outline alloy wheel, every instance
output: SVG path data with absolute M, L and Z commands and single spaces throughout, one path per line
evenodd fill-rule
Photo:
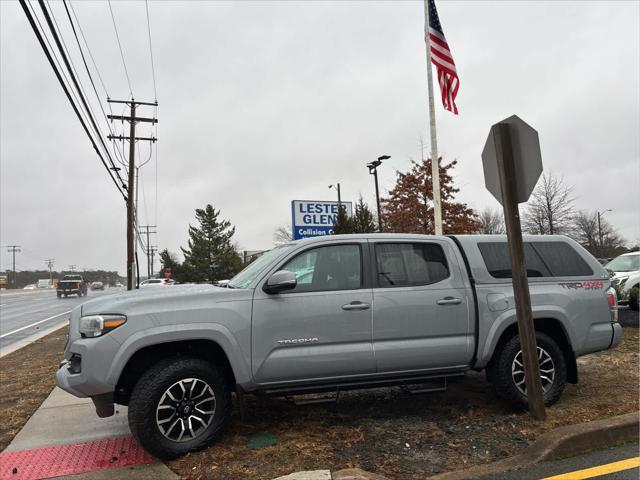
M 159 401 L 156 411 L 156 423 L 159 430 L 165 438 L 177 442 L 186 442 L 194 439 L 204 432 L 213 420 L 216 408 L 216 398 L 212 388 L 207 382 L 196 378 L 186 378 L 175 383 L 166 390 Z

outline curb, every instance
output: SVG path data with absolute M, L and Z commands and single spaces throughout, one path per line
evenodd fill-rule
M 479 465 L 468 469 L 444 473 L 429 477 L 429 480 L 455 480 L 476 479 L 493 475 L 511 470 L 519 470 L 544 461 L 548 461 L 580 454 L 590 450 L 606 447 L 638 439 L 640 431 L 639 416 L 640 412 L 634 412 L 629 414 L 581 424 L 561 427 L 542 435 L 521 454 L 499 461 L 484 465 Z

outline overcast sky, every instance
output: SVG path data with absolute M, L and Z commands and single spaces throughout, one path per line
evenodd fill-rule
M 157 225 L 156 245 L 176 253 L 187 240 L 187 226 L 194 221 L 194 210 L 210 203 L 237 227 L 235 239 L 242 250 L 271 248 L 275 228 L 289 224 L 292 199 L 336 199 L 328 185 L 340 181 L 343 200 L 355 201 L 360 193 L 373 207 L 375 198 L 372 179 L 364 164 L 385 153 L 393 157 L 379 169 L 382 193 L 393 187 L 395 170 L 407 170 L 410 159 L 420 159 L 419 137 L 429 139 L 423 2 L 188 2 L 150 1 L 149 5 L 159 104 L 157 183 L 155 159 L 142 167 L 139 207 L 140 223 Z M 436 97 L 439 148 L 445 159 L 459 159 L 454 178 L 461 191 L 458 197 L 476 209 L 499 206 L 484 186 L 480 155 L 491 124 L 515 113 L 539 131 L 545 172 L 558 175 L 575 188 L 576 207 L 590 211 L 612 209 L 605 217 L 630 241 L 640 242 L 638 199 L 640 179 L 639 2 L 443 1 L 437 2 L 441 23 L 457 64 L 461 84 L 457 101 L 459 117 L 445 111 Z M 51 69 L 18 2 L 1 1 L 0 6 L 1 59 L 0 156 L 0 269 L 12 266 L 6 245 L 22 245 L 16 260 L 18 270 L 44 268 L 45 258 L 56 258 L 55 268 L 106 268 L 126 272 L 126 214 L 124 202 L 92 148 Z M 107 1 L 83 2 L 71 2 L 110 97 L 126 100 L 129 91 Z M 134 98 L 153 102 L 154 98 L 144 2 L 112 1 Z M 51 2 L 53 13 L 96 113 L 100 109 L 85 72 L 62 3 Z M 149 144 L 140 145 L 140 158 L 149 158 Z M 93 76 L 104 106 L 106 96 L 94 72 Z M 148 125 L 140 126 L 139 135 L 151 134 Z M 141 109 L 140 114 L 153 115 L 152 109 Z

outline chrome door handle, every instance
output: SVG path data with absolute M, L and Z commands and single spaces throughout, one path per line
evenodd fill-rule
M 435 302 L 439 305 L 456 305 L 462 303 L 462 300 L 458 298 L 450 297 L 446 297 Z
M 361 302 L 351 302 L 351 303 L 343 305 L 341 308 L 348 311 L 353 310 L 365 310 L 370 308 L 370 304 Z

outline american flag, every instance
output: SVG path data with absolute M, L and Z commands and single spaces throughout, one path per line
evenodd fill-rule
M 438 81 L 440 87 L 443 105 L 445 109 L 450 111 L 457 115 L 458 111 L 455 101 L 459 87 L 459 80 L 452 55 L 441 26 L 435 4 L 435 0 L 428 0 L 429 28 L 429 43 L 432 63 L 436 66 Z

